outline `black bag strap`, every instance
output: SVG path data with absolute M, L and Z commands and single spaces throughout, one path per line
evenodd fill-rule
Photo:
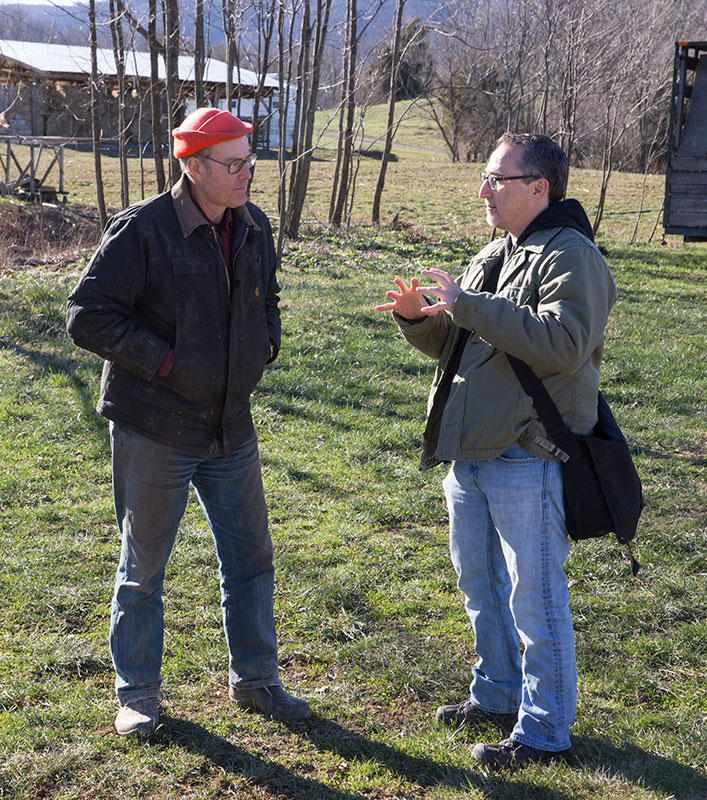
M 507 358 L 523 389 L 533 400 L 536 410 L 549 436 L 552 441 L 548 442 L 541 437 L 537 436 L 534 441 L 565 462 L 573 458 L 581 458 L 582 454 L 571 431 L 566 426 L 553 400 L 540 380 L 526 363 L 516 357 L 506 353 Z M 641 566 L 634 555 L 630 542 L 625 542 L 623 546 L 631 566 L 632 576 L 636 577 Z
M 572 458 L 582 457 L 573 435 L 564 422 L 557 407 L 544 385 L 525 362 L 512 355 L 505 353 L 511 367 L 525 392 L 532 398 L 537 412 L 550 438 L 549 442 L 541 437 L 535 437 L 541 440 L 536 442 L 564 462 Z

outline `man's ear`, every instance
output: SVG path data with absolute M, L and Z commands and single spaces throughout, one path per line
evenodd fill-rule
M 535 181 L 534 188 L 534 195 L 540 199 L 548 195 L 549 191 L 549 181 L 545 178 L 540 178 Z
M 191 155 L 187 160 L 186 165 L 186 169 L 190 177 L 194 180 L 199 180 L 202 176 L 204 172 L 204 165 L 201 159 Z

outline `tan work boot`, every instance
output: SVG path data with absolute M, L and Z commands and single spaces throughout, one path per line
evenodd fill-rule
M 231 700 L 235 701 L 240 708 L 250 711 L 257 711 L 278 720 L 285 721 L 304 720 L 312 715 L 311 709 L 306 701 L 296 698 L 288 693 L 279 685 L 274 685 L 251 689 L 242 689 L 232 685 L 229 688 L 229 696 Z
M 119 710 L 115 720 L 115 727 L 118 734 L 124 736 L 140 734 L 147 735 L 154 733 L 158 723 L 159 717 L 157 705 L 157 698 L 145 698 L 140 700 L 130 702 L 122 706 Z

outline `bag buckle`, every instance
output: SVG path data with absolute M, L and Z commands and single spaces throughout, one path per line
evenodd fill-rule
M 560 459 L 563 464 L 570 460 L 570 456 L 563 450 L 550 441 L 539 435 L 534 435 L 533 442 L 549 452 L 553 455 Z

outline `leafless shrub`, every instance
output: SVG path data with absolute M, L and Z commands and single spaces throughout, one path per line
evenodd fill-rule
M 100 232 L 94 214 L 90 208 L 65 208 L 57 206 L 26 204 L 8 200 L 0 201 L 0 272 L 4 273 L 23 265 L 39 265 L 46 264 L 55 266 L 76 261 L 87 250 L 96 246 Z

